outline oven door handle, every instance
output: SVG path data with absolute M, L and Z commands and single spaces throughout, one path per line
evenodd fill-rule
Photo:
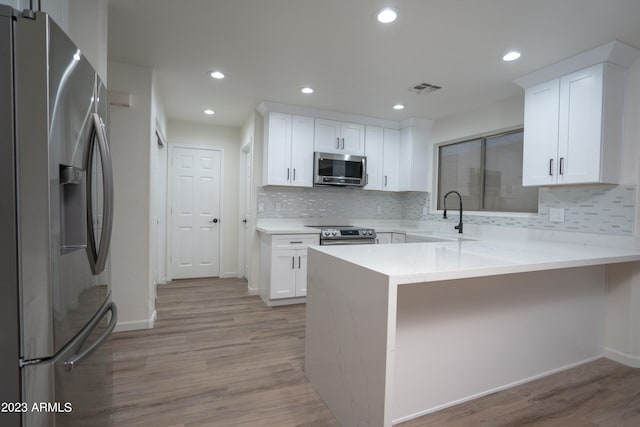
M 374 239 L 356 239 L 352 240 L 325 240 L 321 241 L 321 246 L 344 245 L 356 245 L 369 244 L 373 244 L 375 243 Z

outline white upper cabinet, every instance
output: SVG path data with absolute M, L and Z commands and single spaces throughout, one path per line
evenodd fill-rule
M 313 182 L 313 154 L 314 118 L 310 117 L 279 113 L 269 113 L 265 123 L 264 178 L 264 185 L 276 185 L 306 187 L 311 187 Z
M 399 161 L 399 191 L 429 191 L 429 175 L 432 171 L 432 157 L 430 153 L 432 147 L 429 143 L 429 133 L 430 129 L 426 127 L 413 125 L 401 129 L 400 134 Z
M 400 139 L 400 131 L 396 129 L 385 129 L 383 131 L 383 175 L 382 190 L 387 191 L 399 191 L 399 161 Z
M 390 191 L 399 191 L 399 169 L 398 165 L 399 147 L 399 130 L 393 129 L 388 129 L 375 126 L 366 126 L 365 133 L 365 154 L 367 158 L 367 185 L 363 188 L 367 190 Z
M 336 153 L 358 155 L 364 155 L 365 149 L 365 126 L 361 124 L 349 123 L 331 120 L 315 118 L 315 137 L 314 146 L 315 151 L 331 153 Z
M 558 150 L 559 87 L 559 78 L 533 86 L 525 91 L 525 97 L 523 161 L 523 185 L 547 185 L 554 184 L 556 176 L 553 172 Z
M 622 42 L 616 40 L 533 72 L 513 81 L 525 90 L 524 137 L 523 156 L 523 186 L 538 186 L 601 183 L 621 183 L 625 72 L 640 56 L 640 51 Z
M 365 133 L 365 154 L 367 158 L 366 167 L 366 183 L 365 190 L 382 190 L 383 180 L 383 128 L 375 126 L 366 126 Z
M 619 183 L 621 179 L 622 151 L 622 121 L 624 102 L 624 71 L 615 65 L 601 63 L 530 87 L 525 90 L 524 142 L 523 151 L 523 186 L 599 183 Z

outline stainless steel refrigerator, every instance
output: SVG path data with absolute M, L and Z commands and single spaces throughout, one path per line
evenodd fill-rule
M 0 5 L 0 373 L 0 426 L 107 426 L 112 390 L 112 360 L 110 335 L 116 323 L 117 309 L 111 300 L 108 256 L 113 214 L 112 173 L 106 126 L 108 105 L 105 87 L 87 60 L 66 34 L 46 14 L 17 11 Z

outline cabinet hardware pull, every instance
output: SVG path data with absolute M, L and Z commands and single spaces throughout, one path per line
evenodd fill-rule
M 345 147 L 344 137 L 343 139 L 342 137 L 342 147 L 340 148 L 344 149 Z
M 385 183 L 384 185 L 386 188 L 388 180 L 386 179 L 389 177 L 385 176 Z
M 340 139 L 338 136 L 336 139 L 337 143 L 336 145 L 336 149 L 339 149 L 340 147 Z
M 292 256 L 292 267 L 290 268 L 294 269 L 295 267 L 295 258 L 296 257 Z
M 301 269 L 301 256 L 298 256 L 298 268 Z
M 553 163 L 553 159 L 550 159 L 549 162 L 549 176 L 553 176 L 552 167 Z
M 287 182 L 290 178 L 290 168 L 287 168 Z
M 301 244 L 304 242 L 300 241 L 290 241 L 290 244 Z
M 368 173 L 366 173 L 365 178 L 365 185 L 368 185 Z
M 562 175 L 564 174 L 564 159 L 562 156 L 559 161 L 559 174 Z
M 293 168 L 293 181 L 297 180 L 296 179 L 296 170 L 297 169 Z

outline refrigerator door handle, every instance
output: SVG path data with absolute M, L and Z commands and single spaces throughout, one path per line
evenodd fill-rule
M 104 123 L 98 114 L 92 112 L 94 129 L 92 136 L 92 141 L 97 141 L 100 154 L 102 173 L 103 191 L 103 218 L 100 242 L 96 249 L 95 239 L 91 227 L 89 228 L 90 242 L 90 246 L 92 246 L 91 266 L 94 274 L 99 274 L 105 269 L 110 243 L 113 224 L 113 176 L 111 158 Z M 89 203 L 89 219 L 88 224 L 92 223 L 91 203 Z M 89 200 L 93 200 L 90 196 Z
M 77 367 L 81 362 L 98 348 L 109 336 L 113 331 L 117 323 L 117 308 L 115 303 L 111 302 L 100 316 L 98 316 L 87 332 L 84 338 L 85 339 L 90 335 L 97 326 L 102 318 L 109 312 L 111 312 L 111 318 L 107 327 L 95 341 L 80 353 L 76 353 L 70 358 L 64 362 L 65 370 L 70 371 Z

